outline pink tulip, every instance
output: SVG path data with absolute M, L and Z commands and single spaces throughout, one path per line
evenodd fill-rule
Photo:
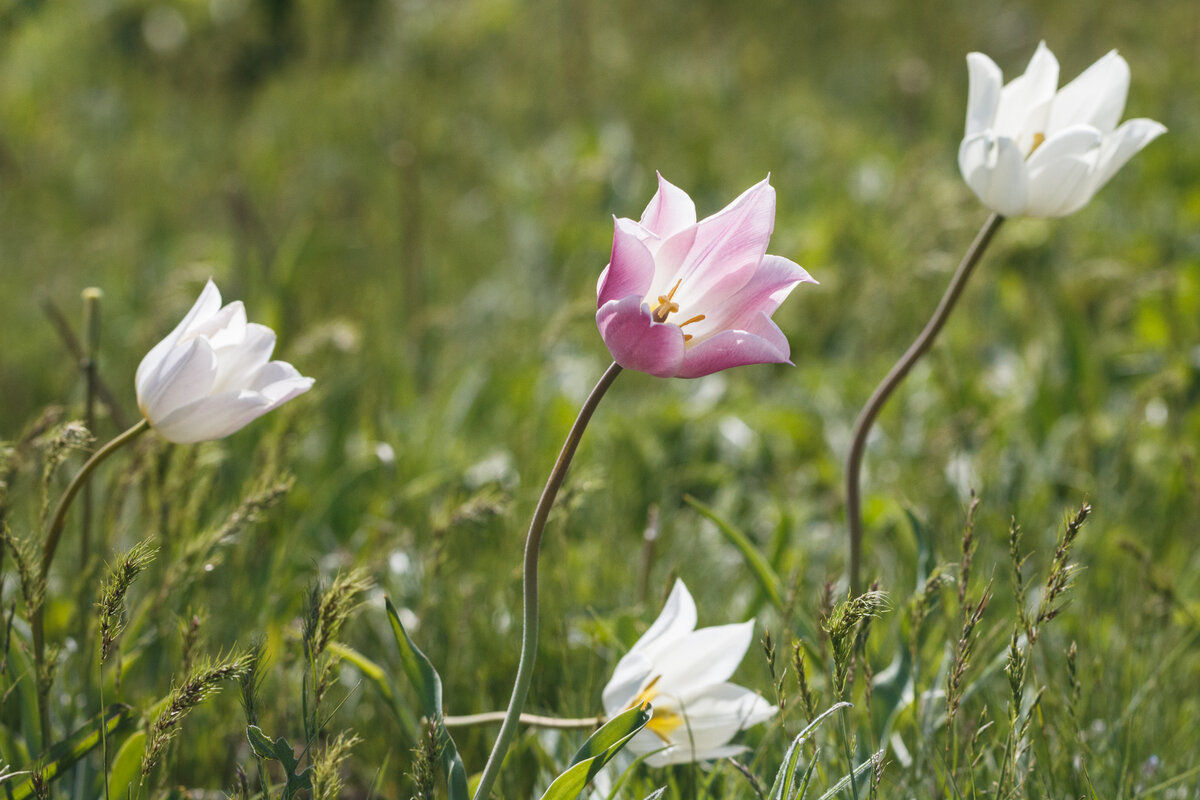
M 662 377 L 695 378 L 736 366 L 760 363 L 790 363 L 788 340 L 770 317 L 797 284 L 816 281 L 801 267 L 786 258 L 765 254 L 774 225 L 775 193 L 767 179 L 755 185 L 721 211 L 697 223 L 694 204 L 687 194 L 659 176 L 659 188 L 638 222 L 617 217 L 611 259 L 598 281 L 597 326 L 615 361 L 623 367 Z

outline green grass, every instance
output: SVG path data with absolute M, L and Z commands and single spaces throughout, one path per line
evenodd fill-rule
M 611 247 L 611 215 L 636 216 L 652 193 L 655 169 L 692 193 L 703 216 L 770 172 L 779 207 L 771 250 L 805 265 L 822 284 L 800 287 L 775 317 L 791 341 L 794 367 L 751 367 L 692 382 L 623 374 L 600 407 L 569 476 L 543 545 L 543 633 L 529 711 L 571 717 L 595 714 L 611 667 L 657 613 L 675 575 L 689 583 L 706 625 L 759 617 L 786 663 L 793 635 L 816 628 L 824 584 L 844 579 L 842 462 L 856 411 L 932 310 L 957 260 L 986 216 L 956 172 L 969 50 L 989 52 L 1011 77 L 1044 37 L 1070 77 L 1116 46 L 1134 74 L 1126 115 L 1159 118 L 1171 132 L 1134 159 L 1087 208 L 1065 220 L 1006 222 L 936 347 L 883 412 L 865 462 L 866 568 L 892 601 L 871 627 L 864 654 L 877 678 L 910 648 L 910 598 L 933 565 L 958 562 L 970 486 L 980 498 L 969 600 L 993 577 L 950 750 L 942 698 L 896 719 L 910 762 L 889 750 L 880 797 L 989 797 L 1002 772 L 1010 690 L 1003 669 L 1015 612 L 1008 555 L 1010 519 L 1022 524 L 1032 603 L 1045 580 L 1064 515 L 1091 502 L 1069 606 L 1038 637 L 1025 697 L 1046 686 L 1029 731 L 1022 797 L 1197 797 L 1195 730 L 1200 720 L 1200 558 L 1194 545 L 1200 513 L 1200 124 L 1196 13 L 1191 2 L 1107 3 L 1082 14 L 1076 4 L 797 3 L 470 2 L 23 2 L 0 3 L 0 440 L 14 440 L 51 404 L 81 415 L 82 383 L 39 303 L 48 298 L 77 325 L 83 287 L 104 289 L 101 372 L 131 416 L 133 371 L 144 352 L 170 329 L 209 276 L 279 334 L 279 355 L 317 379 L 316 389 L 222 443 L 170 448 L 148 436 L 101 471 L 92 559 L 82 564 L 74 522 L 49 585 L 48 638 L 63 647 L 54 695 L 54 742 L 100 712 L 94 605 L 114 553 L 150 536 L 161 552 L 131 589 L 119 688 L 107 663 L 103 703 L 128 702 L 146 719 L 194 665 L 266 640 L 258 723 L 268 737 L 305 741 L 303 626 L 309 584 L 359 566 L 375 581 L 340 640 L 383 667 L 402 707 L 417 713 L 382 604 L 386 592 L 443 679 L 448 714 L 495 710 L 506 703 L 517 659 L 520 542 L 546 473 L 583 397 L 609 361 L 593 324 L 594 283 Z M 347 796 L 409 797 L 414 739 L 371 682 L 344 660 L 326 702 L 329 738 L 346 729 L 362 737 L 343 765 Z M 239 764 L 259 786 L 234 683 L 190 713 L 142 796 L 172 785 L 233 791 Z M 19 667 L 28 632 L 11 554 L 5 554 L 3 607 L 16 607 L 0 714 L 0 758 L 18 770 L 37 749 Z M 501 797 L 538 796 L 586 735 L 522 734 L 497 789 Z M 664 784 L 670 796 L 755 797 L 748 781 L 729 765 L 635 770 L 621 796 L 638 800 Z M 961 629 L 957 589 L 939 589 L 917 646 L 918 688 L 940 690 Z M 745 765 L 768 787 L 803 719 L 789 668 L 783 722 L 746 733 Z M 738 547 L 684 498 L 693 496 L 756 546 L 784 586 L 782 610 L 767 602 Z M 19 537 L 38 529 L 40 466 L 31 457 L 10 488 L 7 523 Z M 849 721 L 861 757 L 881 745 L 886 682 L 866 706 L 859 663 Z M 252 524 L 197 550 L 247 496 L 292 477 L 291 489 Z M 839 725 L 824 724 L 811 798 L 847 772 Z M 53 786 L 58 796 L 99 797 L 95 751 Z M 469 775 L 482 769 L 495 728 L 454 731 Z M 170 53 L 150 48 L 144 30 L 152 8 L 161 24 L 185 23 L 186 39 Z M 765 657 L 753 649 L 735 678 L 774 697 Z M 816 641 L 811 677 L 823 708 L 834 700 Z M 978 720 L 986 719 L 974 784 L 965 763 Z M 641 538 L 655 506 L 661 534 L 647 563 Z M 114 755 L 137 727 L 130 723 L 109 741 Z M 80 460 L 75 455 L 55 480 L 52 500 Z M 197 616 L 194 645 L 178 629 Z M 1066 667 L 1075 642 L 1077 691 Z M 99 440 L 119 432 L 102 416 Z

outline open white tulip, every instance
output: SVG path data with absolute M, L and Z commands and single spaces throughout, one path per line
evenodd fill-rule
M 753 636 L 754 622 L 695 629 L 697 618 L 695 603 L 682 581 L 677 581 L 660 616 L 619 662 L 603 693 L 604 711 L 609 718 L 645 701 L 652 705 L 653 719 L 627 744 L 631 752 L 641 755 L 653 753 L 646 761 L 653 767 L 734 756 L 746 748 L 728 743 L 737 732 L 771 718 L 777 710 L 755 692 L 728 682 L 749 647 Z
M 1131 119 L 1117 127 L 1125 106 L 1130 80 L 1129 65 L 1114 49 L 1058 91 L 1059 64 L 1043 41 L 1038 47 L 1024 74 L 1003 86 L 1001 69 L 986 55 L 976 52 L 968 54 L 969 92 L 965 131 L 958 158 L 964 180 L 986 206 L 1003 216 L 1061 217 L 1079 210 L 1135 154 L 1167 129 L 1151 119 Z
M 166 439 L 181 444 L 222 438 L 237 431 L 253 420 L 311 388 L 314 379 L 302 376 L 290 363 L 270 360 L 276 338 L 270 327 L 248 322 L 242 301 L 236 301 L 222 307 L 219 290 L 210 279 L 184 320 L 143 358 L 137 370 L 135 380 L 139 409 L 151 426 Z

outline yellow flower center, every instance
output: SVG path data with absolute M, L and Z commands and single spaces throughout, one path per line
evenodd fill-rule
M 655 322 L 665 323 L 669 315 L 679 311 L 680 307 L 678 303 L 674 302 L 673 298 L 683 279 L 679 279 L 667 295 L 658 295 L 658 305 L 652 310 L 652 317 Z M 679 328 L 700 321 L 706 318 L 704 314 L 698 314 L 678 324 Z M 686 342 L 693 338 L 690 334 L 684 334 L 684 341 Z
M 1038 132 L 1033 135 L 1032 146 L 1029 155 L 1030 155 L 1040 147 L 1046 139 L 1044 132 Z
M 666 743 L 671 744 L 670 734 L 683 724 L 683 718 L 675 712 L 663 709 L 659 707 L 653 707 L 652 717 L 645 727 Z M 660 693 L 655 687 L 661 677 L 656 675 L 650 682 L 634 699 L 629 708 L 641 706 L 648 703 L 653 706 L 653 701 Z

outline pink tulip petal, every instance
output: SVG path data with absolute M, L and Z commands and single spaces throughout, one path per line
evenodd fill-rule
M 608 302 L 597 311 L 596 320 L 602 338 L 616 362 L 623 367 L 662 377 L 672 377 L 677 373 L 684 356 L 683 332 L 675 325 L 654 323 L 649 310 L 636 295 Z
M 772 314 L 800 282 L 817 283 L 806 270 L 788 259 L 778 256 L 766 255 L 749 281 L 739 290 L 720 304 L 702 320 L 686 327 L 685 332 L 699 339 L 724 329 L 744 329 L 756 319 L 760 313 Z
M 731 367 L 763 363 L 790 363 L 788 350 L 780 347 L 779 339 L 773 340 L 746 331 L 728 330 L 716 334 L 688 349 L 684 357 L 682 366 L 677 372 L 677 377 L 686 378 L 701 377 Z M 787 345 L 784 337 L 782 344 Z M 771 326 L 777 330 L 772 321 Z
M 640 300 L 648 294 L 655 269 L 655 259 L 633 229 L 636 224 L 628 220 L 615 219 L 613 244 L 610 263 L 602 274 L 597 289 L 598 294 L 597 309 L 609 302 L 635 294 Z
M 676 234 L 663 243 L 655 257 L 659 267 L 651 291 L 668 292 L 677 280 L 681 283 L 675 299 L 684 309 L 696 308 L 703 312 L 706 301 L 711 308 L 715 298 L 723 298 L 740 288 L 752 275 L 765 254 L 774 225 L 775 203 L 775 190 L 764 180 L 749 189 L 723 210 Z M 664 265 L 675 267 L 665 281 L 659 279 Z
M 658 189 L 644 211 L 640 221 L 645 228 L 664 239 L 685 228 L 695 224 L 697 220 L 695 206 L 689 195 L 658 174 Z

